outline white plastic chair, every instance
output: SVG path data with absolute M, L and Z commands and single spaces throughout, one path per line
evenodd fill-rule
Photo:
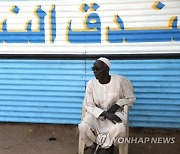
M 128 143 L 123 143 L 119 145 L 119 154 L 128 154 Z M 79 137 L 79 141 L 78 154 L 84 154 L 84 152 L 85 144 L 80 135 L 81 135 L 80 133 Z M 127 118 L 128 120 L 129 108 L 131 106 L 125 105 L 124 107 L 124 111 L 127 115 Z M 128 121 L 127 119 L 126 129 L 126 137 L 130 136 L 129 135 L 129 128 Z M 86 111 L 84 107 L 82 109 L 82 119 L 84 116 Z

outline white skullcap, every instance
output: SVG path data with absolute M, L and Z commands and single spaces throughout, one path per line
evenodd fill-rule
M 104 57 L 99 57 L 101 58 L 96 59 L 102 61 L 103 62 L 110 68 L 111 65 L 110 60 Z

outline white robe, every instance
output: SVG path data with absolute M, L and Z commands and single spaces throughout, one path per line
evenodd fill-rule
M 109 83 L 107 84 L 101 84 L 97 79 L 93 79 L 88 82 L 87 84 L 85 96 L 83 104 L 87 112 L 86 112 L 85 116 L 82 121 L 79 125 L 79 130 L 82 138 L 85 142 L 87 146 L 91 146 L 93 142 L 97 142 L 97 135 L 100 134 L 108 134 L 111 140 L 112 139 L 116 137 L 125 136 L 126 125 L 125 127 L 125 125 L 127 121 L 127 116 L 123 111 L 119 110 L 115 113 L 118 117 L 119 116 L 122 121 L 122 123 L 117 123 L 115 124 L 110 121 L 111 120 L 105 119 L 101 116 L 102 112 L 107 111 L 113 104 L 117 104 L 122 107 L 125 105 L 132 105 L 135 100 L 135 98 L 131 82 L 126 78 L 122 76 L 116 75 L 111 75 L 111 79 Z M 106 145 L 103 146 L 106 147 Z M 110 146 L 112 145 L 107 145 Z

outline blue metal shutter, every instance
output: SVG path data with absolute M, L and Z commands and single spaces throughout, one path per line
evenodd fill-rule
M 95 61 L 90 60 L 84 61 L 86 60 L 0 60 L 0 121 L 19 122 L 48 123 L 71 124 L 76 124 L 80 123 L 82 102 L 84 95 L 86 81 L 94 77 L 91 70 L 92 63 Z M 130 113 L 130 126 L 135 127 L 150 127 L 173 128 L 180 128 L 180 60 L 168 59 L 170 60 L 112 60 L 112 67 L 111 74 L 119 74 L 127 77 L 132 81 L 137 99 Z
M 84 91 L 85 87 L 84 77 L 85 61 L 81 60 L 76 61 L 68 60 L 62 61 L 64 60 L 0 60 L 0 121 L 21 122 L 49 123 L 69 123 L 74 124 L 78 123 L 81 115 L 81 109 L 82 99 L 84 95 Z

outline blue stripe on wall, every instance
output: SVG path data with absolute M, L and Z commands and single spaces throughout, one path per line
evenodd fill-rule
M 82 99 L 83 99 L 85 87 L 84 75 L 85 67 L 85 61 L 81 60 L 77 61 L 67 60 L 63 61 L 57 60 L 16 60 L 1 60 L 0 63 L 0 115 L 0 121 L 24 122 L 47 123 L 68 123 L 75 124 L 79 123 L 81 112 Z
M 136 103 L 130 113 L 130 125 L 133 126 L 157 127 L 180 127 L 180 108 L 178 110 L 178 106 L 180 107 L 180 80 L 179 76 L 180 60 L 140 60 L 138 61 L 131 61 L 128 66 L 124 62 L 119 66 L 121 73 L 126 76 L 132 81 L 134 85 L 134 89 L 137 99 Z M 173 102 L 177 99 L 177 103 Z
M 77 124 L 80 122 L 81 114 L 81 108 L 86 84 L 89 79 L 93 78 L 91 68 L 94 61 L 90 60 L 17 60 L 0 60 L 0 121 L 15 122 L 51 123 L 66 124 Z M 173 128 L 180 128 L 180 60 L 168 59 L 170 60 L 112 60 L 112 65 L 111 74 L 119 74 L 128 77 L 133 82 L 135 94 L 137 98 L 137 100 L 130 112 L 130 126 L 135 127 L 150 127 Z

